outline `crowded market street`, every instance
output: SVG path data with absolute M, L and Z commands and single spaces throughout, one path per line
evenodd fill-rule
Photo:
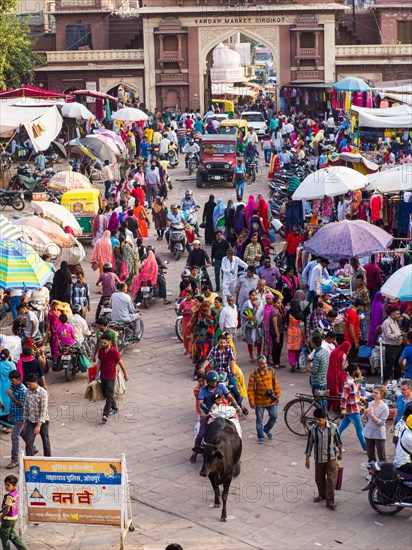
M 160 301 L 142 313 L 145 329 L 142 342 L 128 348 L 122 357 L 129 375 L 125 394 L 118 399 L 119 412 L 105 424 L 100 423 L 102 403 L 85 401 L 86 374 L 78 374 L 73 382 L 67 383 L 62 372 L 49 372 L 46 379 L 49 392 L 50 437 L 54 457 L 115 457 L 126 456 L 135 531 L 127 534 L 125 548 L 159 550 L 173 542 L 181 544 L 185 550 L 209 549 L 224 550 L 258 549 L 361 548 L 411 548 L 411 516 L 407 509 L 394 517 L 379 516 L 368 504 L 367 493 L 363 492 L 367 470 L 360 468 L 366 457 L 362 454 L 353 429 L 348 430 L 344 437 L 346 451 L 343 457 L 344 474 L 342 490 L 337 494 L 337 512 L 311 502 L 317 494 L 313 470 L 305 470 L 306 439 L 290 432 L 285 425 L 282 410 L 297 392 L 311 393 L 307 374 L 290 372 L 289 368 L 277 372 L 281 395 L 278 420 L 273 430 L 273 439 L 260 446 L 256 445 L 254 413 L 242 418 L 243 446 L 240 476 L 233 480 L 228 499 L 228 523 L 219 523 L 219 511 L 213 508 L 213 491 L 208 480 L 199 476 L 201 460 L 194 464 L 189 462 L 196 416 L 194 407 L 192 365 L 175 334 L 175 312 L 172 304 L 165 305 Z M 29 526 L 24 539 L 30 550 L 57 549 L 110 549 L 118 547 L 118 530 L 110 527 L 34 523 Z M 179 202 L 186 189 L 193 189 L 195 199 L 202 208 L 211 193 L 225 202 L 235 199 L 233 187 L 222 184 L 196 189 L 194 177 L 189 177 L 182 161 L 171 173 L 174 188 L 169 194 L 168 203 Z M 177 298 L 180 278 L 187 256 L 176 262 L 167 250 L 165 241 L 159 243 L 151 226 L 147 243 L 153 244 L 162 260 L 169 260 L 166 278 L 169 300 Z M 99 289 L 95 285 L 97 275 L 90 269 L 91 247 L 87 246 L 85 259 L 82 263 L 91 291 L 91 310 L 87 318 L 92 323 L 99 298 Z M 267 169 L 261 161 L 261 171 L 253 184 L 246 186 L 245 195 L 267 193 Z M 1 475 L 9 473 L 5 468 L 10 456 L 10 436 L 1 433 Z M 238 363 L 247 378 L 254 367 L 248 363 L 246 345 L 238 340 Z M 10 331 L 10 318 L 2 320 L 2 331 Z M 393 458 L 394 448 L 388 439 L 387 444 L 388 459 Z M 277 236 L 276 253 L 282 250 L 284 242 Z M 377 382 L 379 376 L 367 376 L 367 382 Z

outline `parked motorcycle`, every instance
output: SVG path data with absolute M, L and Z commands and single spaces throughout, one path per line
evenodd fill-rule
M 184 224 L 179 224 L 177 225 L 171 226 L 170 234 L 169 239 L 169 250 L 171 251 L 172 255 L 177 262 L 179 260 L 186 247 L 187 239 Z
M 18 211 L 23 210 L 25 206 L 24 195 L 23 191 L 17 191 L 0 189 L 0 207 L 5 208 L 9 206 Z
M 368 492 L 368 498 L 370 506 L 377 512 L 382 515 L 394 515 L 402 511 L 404 507 L 412 508 L 412 475 L 399 470 L 391 463 L 373 463 L 369 465 L 369 474 L 371 477 L 369 483 L 363 490 Z

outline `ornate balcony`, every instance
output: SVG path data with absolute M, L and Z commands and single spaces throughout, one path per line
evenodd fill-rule
M 129 49 L 131 50 L 88 50 L 66 51 L 62 51 L 46 52 L 48 65 L 59 63 L 88 63 L 111 62 L 143 62 L 144 56 L 143 50 Z
M 386 64 L 393 62 L 404 64 L 409 64 L 412 56 L 412 44 L 392 44 L 388 45 L 380 44 L 374 45 L 353 45 L 335 46 L 336 64 L 340 65 L 373 64 Z

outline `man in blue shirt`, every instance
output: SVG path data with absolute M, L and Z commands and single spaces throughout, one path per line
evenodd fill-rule
M 408 344 L 402 352 L 399 362 L 401 369 L 403 369 L 403 375 L 405 379 L 412 379 L 412 330 L 407 333 L 407 340 Z
M 150 151 L 151 145 L 148 141 L 146 136 L 143 136 L 143 140 L 140 143 L 140 156 L 145 159 L 148 159 L 150 155 Z
M 406 405 L 412 401 L 412 379 L 405 379 L 401 381 L 400 388 L 400 394 L 397 398 L 396 409 L 396 415 L 394 415 L 392 425 L 389 430 L 391 434 L 393 433 L 395 425 L 402 419 Z
M 6 469 L 11 469 L 16 468 L 19 464 L 19 438 L 22 432 L 24 423 L 23 418 L 24 404 L 26 396 L 27 390 L 26 386 L 21 382 L 20 373 L 16 370 L 9 372 L 10 388 L 6 393 L 10 398 L 10 414 L 13 425 L 13 428 L 11 436 L 12 443 L 11 456 L 11 460 Z M 38 450 L 34 450 L 34 454 L 37 454 Z
M 237 165 L 234 170 L 233 179 L 233 184 L 235 184 L 236 190 L 237 202 L 241 202 L 243 197 L 244 191 L 245 180 L 246 168 L 243 166 L 242 159 L 237 159 Z
M 199 429 L 198 433 L 195 439 L 195 445 L 193 449 L 193 453 L 190 459 L 191 463 L 197 462 L 195 461 L 205 433 L 208 421 L 208 415 L 214 403 L 214 398 L 217 393 L 227 398 L 233 406 L 238 412 L 242 412 L 241 408 L 237 403 L 234 397 L 230 393 L 227 387 L 223 383 L 219 383 L 219 376 L 216 371 L 212 371 L 207 372 L 205 378 L 207 384 L 200 389 L 197 397 L 199 408 L 201 412 L 200 416 Z

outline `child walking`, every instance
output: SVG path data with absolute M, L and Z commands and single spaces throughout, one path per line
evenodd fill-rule
M 18 550 L 27 550 L 27 548 L 23 541 L 20 539 L 15 531 L 15 527 L 18 516 L 18 508 L 19 494 L 17 486 L 18 482 L 18 478 L 14 475 L 10 475 L 5 478 L 4 482 L 6 493 L 3 499 L 0 518 L 1 522 L 0 533 L 0 539 L 2 543 L 3 550 L 10 550 L 10 543 L 11 541 Z

